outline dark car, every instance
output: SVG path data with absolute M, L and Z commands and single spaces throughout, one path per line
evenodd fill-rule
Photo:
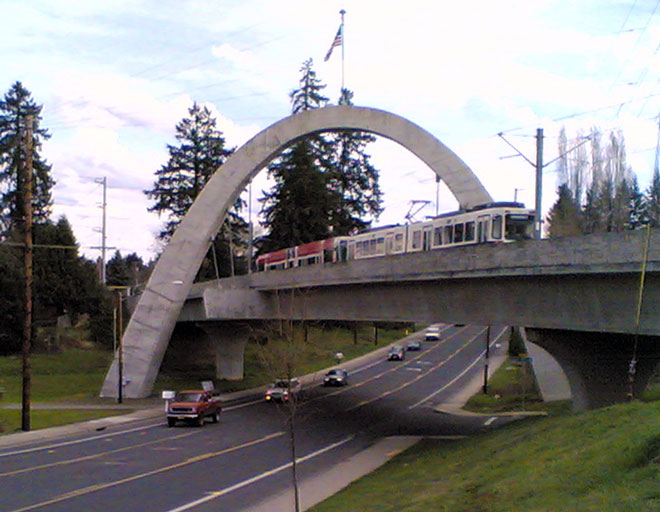
M 324 381 L 324 386 L 342 386 L 348 384 L 348 372 L 344 369 L 332 369 L 325 374 Z
M 389 350 L 387 359 L 388 361 L 395 360 L 403 360 L 405 356 L 405 352 L 402 346 L 398 345 L 393 345 Z
M 420 351 L 422 347 L 421 341 L 413 340 L 408 342 L 406 346 L 406 350 L 411 351 Z

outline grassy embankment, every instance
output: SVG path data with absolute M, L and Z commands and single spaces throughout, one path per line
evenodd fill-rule
M 380 469 L 354 483 L 341 492 L 313 508 L 312 512 L 326 512 L 351 510 L 387 512 L 468 511 L 491 512 L 572 510 L 601 512 L 660 511 L 660 404 L 653 402 L 624 404 L 576 415 L 570 414 L 570 402 L 545 404 L 541 401 L 533 377 L 518 360 L 511 358 L 490 379 L 488 396 L 478 392 L 467 404 L 466 409 L 487 413 L 522 410 L 544 410 L 548 411 L 549 416 L 524 419 L 497 430 L 456 442 L 426 439 L 393 459 Z M 655 385 L 644 397 L 649 399 L 658 394 Z
M 98 398 L 98 394 L 113 356 L 111 352 L 91 348 L 89 344 L 81 343 L 85 348 L 68 349 L 52 354 L 32 354 L 32 393 L 31 428 L 37 429 L 125 413 L 144 403 L 140 401 L 125 400 L 126 409 L 116 410 L 114 400 Z M 352 331 L 345 329 L 321 329 L 310 326 L 308 343 L 301 345 L 303 349 L 296 372 L 301 375 L 333 365 L 335 352 L 342 351 L 347 360 L 384 346 L 406 334 L 403 329 L 380 329 L 378 347 L 373 344 L 373 330 L 366 326 L 359 331 L 358 343 L 354 345 Z M 0 389 L 4 389 L 4 395 L 0 400 L 0 432 L 5 433 L 19 431 L 21 423 L 21 410 L 2 407 L 11 404 L 20 404 L 22 392 L 22 360 L 20 356 L 0 357 Z M 260 345 L 250 342 L 246 347 L 245 358 L 245 380 L 238 382 L 216 382 L 216 386 L 222 391 L 229 392 L 261 386 L 272 380 L 272 375 L 265 370 Z M 204 374 L 159 374 L 154 390 L 154 396 L 158 397 L 162 389 L 198 388 L 201 380 L 211 378 Z M 66 409 L 67 402 L 76 405 L 87 404 L 97 406 L 106 404 L 112 405 L 114 409 Z M 57 402 L 63 406 L 57 410 L 43 410 L 38 408 L 39 403 Z
M 455 442 L 426 439 L 400 455 L 373 473 L 359 480 L 338 494 L 313 508 L 313 512 L 324 512 L 352 510 L 385 512 L 472 511 L 476 512 L 551 511 L 635 512 L 660 510 L 660 406 L 656 403 L 636 403 L 613 406 L 581 414 L 529 419 L 511 424 L 505 428 Z

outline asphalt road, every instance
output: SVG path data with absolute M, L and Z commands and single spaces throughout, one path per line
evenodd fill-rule
M 260 396 L 254 401 L 225 407 L 219 424 L 208 424 L 201 428 L 181 426 L 168 429 L 164 417 L 133 422 L 101 431 L 0 449 L 0 510 L 7 512 L 29 511 L 99 511 L 120 510 L 124 512 L 225 511 L 249 510 L 251 506 L 291 485 L 291 448 L 287 406 L 265 402 Z M 298 478 L 305 479 L 334 465 L 370 446 L 376 440 L 390 435 L 457 436 L 470 435 L 493 426 L 485 424 L 483 418 L 438 414 L 434 409 L 483 372 L 486 327 L 443 326 L 441 341 L 424 342 L 420 352 L 407 352 L 405 360 L 388 362 L 382 354 L 360 360 L 359 367 L 349 369 L 350 385 L 339 388 L 325 388 L 314 382 L 302 392 L 295 414 L 295 450 Z M 491 330 L 491 355 L 501 353 L 507 348 L 496 340 L 506 329 L 497 326 Z

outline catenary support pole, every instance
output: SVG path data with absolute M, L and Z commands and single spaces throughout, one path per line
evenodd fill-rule
M 538 128 L 536 138 L 536 171 L 535 218 L 535 239 L 541 239 L 542 235 L 542 190 L 543 168 L 543 128 Z

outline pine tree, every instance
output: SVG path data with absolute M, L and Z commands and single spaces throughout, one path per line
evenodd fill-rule
M 364 220 L 365 215 L 377 219 L 382 210 L 382 194 L 378 183 L 379 173 L 370 160 L 370 156 L 366 152 L 366 146 L 376 140 L 374 136 L 365 132 L 345 131 L 334 135 L 335 157 L 329 178 L 329 186 L 337 195 L 337 205 L 333 212 L 332 224 L 334 234 L 344 235 L 367 228 L 370 223 Z M 344 88 L 338 104 L 352 105 L 353 92 Z
M 568 236 L 573 236 L 582 234 L 581 223 L 581 213 L 567 184 L 561 184 L 558 190 L 558 198 L 548 214 L 547 222 L 548 238 L 558 238 Z
M 154 203 L 148 210 L 167 216 L 167 222 L 158 237 L 162 240 L 168 240 L 205 185 L 233 151 L 226 148 L 223 133 L 216 128 L 216 122 L 207 107 L 201 107 L 195 102 L 189 110 L 189 117 L 185 118 L 176 125 L 176 139 L 180 142 L 179 146 L 168 145 L 169 161 L 156 172 L 157 179 L 152 189 L 144 192 Z M 216 254 L 224 254 L 230 245 L 229 237 L 232 236 L 231 245 L 244 247 L 247 225 L 239 215 L 244 203 L 239 197 L 230 211 L 213 244 Z M 202 264 L 203 274 L 200 278 L 210 278 L 215 277 L 213 259 L 213 252 L 206 256 L 208 260 Z M 219 271 L 220 275 L 230 275 L 229 264 L 220 266 Z
M 637 177 L 633 173 L 630 189 L 629 212 L 629 218 L 626 227 L 629 229 L 637 229 L 644 225 L 648 222 L 644 208 L 644 197 L 639 188 Z
M 332 134 L 310 136 L 292 146 L 269 166 L 269 174 L 275 181 L 275 186 L 261 198 L 264 223 L 268 230 L 267 235 L 260 240 L 260 251 L 265 252 L 322 239 L 330 236 L 343 235 L 368 227 L 370 219 L 365 217 L 377 218 L 381 211 L 382 196 L 378 183 L 378 173 L 365 150 L 367 145 L 376 139 L 369 134 L 361 132 L 348 131 Z M 299 88 L 290 93 L 293 114 L 325 106 L 328 99 L 321 94 L 324 86 L 317 78 L 310 59 L 303 63 Z M 338 103 L 351 105 L 353 93 L 344 89 Z
M 660 226 L 660 171 L 656 167 L 653 173 L 651 182 L 645 193 L 644 200 L 644 209 L 646 220 L 647 218 L 653 228 Z
M 332 148 L 326 137 L 319 134 L 308 137 L 296 143 L 285 151 L 268 166 L 268 173 L 275 182 L 274 187 L 261 198 L 264 224 L 268 229 L 268 233 L 259 242 L 261 252 L 267 252 L 281 248 L 327 238 L 331 232 L 332 213 L 339 201 L 336 194 L 329 188 L 329 177 L 332 161 Z M 290 93 L 293 114 L 326 106 L 328 99 L 321 93 L 325 87 L 316 76 L 311 58 L 303 63 L 301 70 L 302 75 L 299 87 Z
M 37 105 L 32 98 L 30 92 L 17 80 L 0 102 L 0 234 L 5 234 L 21 223 L 24 216 L 24 207 L 23 203 L 24 185 L 21 171 L 26 162 L 26 150 L 25 137 L 28 119 L 32 117 L 32 150 L 33 172 L 32 184 L 33 190 L 32 210 L 35 223 L 43 222 L 50 216 L 52 204 L 52 189 L 55 183 L 50 173 L 51 167 L 39 154 L 42 146 L 42 142 L 50 137 L 46 129 L 40 128 L 42 106 Z

